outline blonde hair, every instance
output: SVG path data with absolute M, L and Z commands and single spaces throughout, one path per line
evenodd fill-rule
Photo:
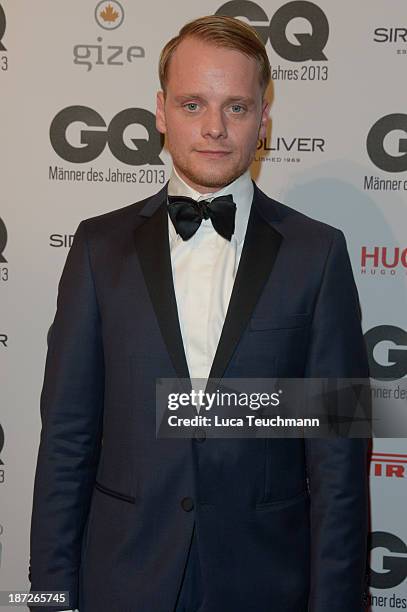
M 187 37 L 193 37 L 219 47 L 227 48 L 239 51 L 256 60 L 259 70 L 260 84 L 264 93 L 271 79 L 271 69 L 265 46 L 254 28 L 235 18 L 216 15 L 208 15 L 194 20 L 184 25 L 176 36 L 167 42 L 161 52 L 159 62 L 159 77 L 162 90 L 165 95 L 168 78 L 169 67 L 171 58 L 178 45 Z

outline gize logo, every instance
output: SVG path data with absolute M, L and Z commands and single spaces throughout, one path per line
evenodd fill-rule
M 385 453 L 381 453 L 373 452 L 371 460 L 371 475 L 377 477 L 385 477 L 389 478 L 394 477 L 399 478 L 403 478 L 407 477 L 407 454 Z
M 401 270 L 407 273 L 407 248 L 378 246 L 369 247 L 365 245 L 361 247 L 361 273 L 366 275 L 368 268 L 371 275 L 378 273 L 382 275 L 396 275 L 397 272 Z
M 120 3 L 115 0 L 111 0 L 108 2 L 102 1 L 97 4 L 95 11 L 95 18 L 98 24 L 103 28 L 109 30 L 115 29 L 119 27 L 122 23 L 124 19 L 124 12 L 123 8 Z
M 145 49 L 137 45 L 133 45 L 126 47 L 120 44 L 107 44 L 103 43 L 103 38 L 99 36 L 97 39 L 97 44 L 77 44 L 73 46 L 74 64 L 87 66 L 88 72 L 96 66 L 123 66 L 131 63 L 137 58 L 145 58 Z M 99 26 L 105 30 L 115 30 L 123 23 L 124 17 L 124 10 L 120 3 L 116 0 L 103 1 L 103 0 L 97 4 L 95 11 L 95 19 Z M 115 42 L 109 39 L 110 43 Z

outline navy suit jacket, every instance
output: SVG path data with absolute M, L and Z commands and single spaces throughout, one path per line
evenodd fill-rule
M 364 607 L 368 512 L 367 439 L 353 439 L 162 439 L 155 436 L 155 378 L 188 377 L 172 278 L 166 208 L 167 187 L 141 202 L 80 222 L 59 283 L 57 308 L 49 344 L 41 403 L 42 428 L 35 480 L 31 532 L 31 590 L 69 590 L 71 608 L 79 607 L 80 612 L 173 612 L 192 532 L 196 525 L 206 600 L 201 612 L 360 612 Z M 215 378 L 264 377 L 368 377 L 368 365 L 361 328 L 358 298 L 343 233 L 269 198 L 255 185 L 254 198 L 241 258 L 229 306 L 210 376 Z M 65 608 L 60 606 L 31 608 L 38 612 Z

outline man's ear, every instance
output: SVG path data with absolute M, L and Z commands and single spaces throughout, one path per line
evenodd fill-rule
M 262 139 L 266 137 L 267 133 L 267 125 L 269 117 L 270 104 L 266 101 L 268 100 L 263 100 L 262 107 L 262 113 L 260 126 L 259 131 L 259 139 Z
M 156 101 L 156 128 L 160 133 L 165 134 L 166 132 L 165 109 L 165 103 L 164 92 L 160 90 L 157 92 Z

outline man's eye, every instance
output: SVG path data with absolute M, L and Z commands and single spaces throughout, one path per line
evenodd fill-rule
M 232 111 L 236 114 L 240 114 L 244 112 L 244 110 L 245 110 L 243 106 L 239 104 L 235 104 L 231 106 Z
M 184 105 L 184 107 L 185 109 L 192 112 L 197 110 L 198 108 L 198 104 L 196 103 L 192 103 L 192 102 Z

